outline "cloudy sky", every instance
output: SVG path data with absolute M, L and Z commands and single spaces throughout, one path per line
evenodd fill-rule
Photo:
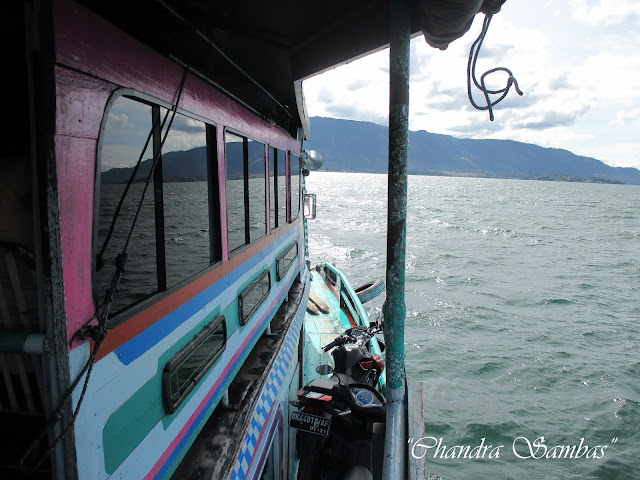
M 511 69 L 524 93 L 521 98 L 512 90 L 507 98 L 494 108 L 495 120 L 490 122 L 488 112 L 474 110 L 467 99 L 466 72 L 469 48 L 481 30 L 483 15 L 477 15 L 470 31 L 444 51 L 429 47 L 421 35 L 411 42 L 410 129 L 453 135 L 457 137 L 511 139 L 548 147 L 563 148 L 578 154 L 597 158 L 613 166 L 640 167 L 640 4 L 640 0 L 508 0 L 493 19 L 478 60 L 477 77 L 489 69 L 501 66 Z M 388 49 L 304 81 L 304 89 L 309 115 L 359 120 L 387 124 L 388 94 Z M 486 80 L 490 88 L 503 88 L 507 77 L 496 73 L 495 78 Z M 476 101 L 483 100 L 480 92 L 476 91 Z
M 147 139 L 152 124 L 151 109 L 149 105 L 121 96 L 114 103 L 109 111 L 101 146 L 101 171 L 106 171 L 112 168 L 127 168 L 135 166 Z M 177 113 L 163 147 L 163 153 L 180 150 L 187 150 L 201 146 L 206 145 L 206 133 L 204 123 L 187 117 Z M 151 158 L 153 154 L 150 143 L 143 154 L 143 159 Z M 160 107 L 160 118 L 164 119 L 167 109 Z

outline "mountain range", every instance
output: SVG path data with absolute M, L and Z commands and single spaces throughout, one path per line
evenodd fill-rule
M 566 150 L 540 147 L 536 145 L 508 140 L 493 140 L 463 139 L 421 131 L 410 131 L 409 136 L 409 153 L 408 168 L 409 174 L 446 175 L 598 182 L 640 184 L 640 170 L 633 168 L 611 167 L 594 158 L 576 155 Z M 311 140 L 305 143 L 305 148 L 319 150 L 325 158 L 322 170 L 382 173 L 387 172 L 388 142 L 388 128 L 368 122 L 312 117 L 311 122 Z
M 174 151 L 162 154 L 163 179 L 170 182 L 207 181 L 206 147 L 203 146 L 184 151 Z M 128 168 L 113 168 L 101 173 L 101 182 L 107 184 L 118 184 L 127 183 L 133 170 L 133 166 Z M 250 172 L 254 171 L 256 163 L 264 162 L 264 145 L 257 142 L 250 142 L 248 151 L 249 155 Z M 147 159 L 141 162 L 133 182 L 145 182 L 152 164 L 152 159 Z M 228 162 L 227 178 L 232 179 L 243 178 L 242 162 L 234 162 Z M 227 143 L 227 157 L 241 158 L 243 146 L 241 142 Z
M 410 174 L 468 176 L 615 183 L 640 184 L 640 170 L 633 168 L 611 167 L 594 158 L 575 155 L 567 150 L 547 148 L 525 143 L 507 140 L 462 139 L 423 131 L 410 131 L 409 137 L 410 144 L 408 170 Z M 388 160 L 388 127 L 367 122 L 313 117 L 311 123 L 311 141 L 305 143 L 305 148 L 319 150 L 325 158 L 322 170 L 379 173 L 386 173 Z M 162 168 L 165 181 L 206 181 L 205 146 L 189 150 L 170 152 L 163 155 Z M 133 168 L 115 168 L 102 173 L 102 182 L 107 183 L 127 183 Z M 262 160 L 263 150 L 258 142 L 250 142 L 250 165 Z M 141 162 L 135 181 L 143 181 L 150 168 L 151 160 Z M 242 143 L 228 143 L 227 155 L 235 158 L 241 155 Z M 231 162 L 229 178 L 241 178 L 241 163 Z

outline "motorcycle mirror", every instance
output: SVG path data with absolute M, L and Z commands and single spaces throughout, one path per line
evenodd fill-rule
M 321 365 L 316 368 L 316 372 L 320 374 L 321 375 L 328 375 L 332 374 L 334 370 L 330 365 L 324 364 L 325 365 Z
M 370 328 L 374 329 L 378 329 L 383 330 L 384 323 L 383 321 L 377 322 L 379 321 L 371 321 L 370 324 Z

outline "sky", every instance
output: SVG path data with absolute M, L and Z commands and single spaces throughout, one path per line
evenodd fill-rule
M 484 15 L 477 15 L 470 31 L 443 51 L 428 46 L 422 34 L 411 41 L 410 114 L 410 130 L 422 130 L 464 138 L 508 139 L 568 150 L 580 155 L 596 158 L 612 166 L 640 168 L 640 0 L 507 0 L 499 13 L 494 16 L 478 58 L 477 77 L 493 67 L 507 67 L 512 71 L 524 95 L 520 98 L 512 88 L 506 99 L 494 107 L 495 120 L 490 123 L 488 112 L 473 109 L 467 97 L 466 74 L 469 48 L 480 32 Z M 388 49 L 303 81 L 304 95 L 309 115 L 374 122 L 383 125 L 388 125 Z M 488 88 L 504 88 L 507 76 L 497 73 L 487 79 Z M 477 89 L 474 97 L 479 104 L 484 98 Z
M 149 105 L 121 96 L 114 103 L 109 111 L 101 146 L 101 171 L 106 171 L 112 168 L 129 168 L 136 164 L 147 139 L 152 124 L 151 109 Z M 173 151 L 186 150 L 206 145 L 206 137 L 205 124 L 199 120 L 195 120 L 180 114 L 176 114 L 170 132 L 165 141 L 162 151 L 166 153 Z M 150 143 L 143 154 L 143 159 L 151 158 L 153 154 Z M 160 111 L 161 120 L 165 117 L 166 109 L 161 106 Z

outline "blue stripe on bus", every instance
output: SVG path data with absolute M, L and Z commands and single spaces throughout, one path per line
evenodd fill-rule
M 259 261 L 279 248 L 293 237 L 297 236 L 297 229 L 293 229 L 290 233 L 284 235 L 254 256 L 249 259 L 197 295 L 154 323 L 139 334 L 116 349 L 115 354 L 124 365 L 128 365 L 138 358 L 169 335 L 185 321 L 195 314 L 234 283 L 243 275 L 251 270 Z
M 207 400 L 200 411 L 197 415 L 192 423 L 168 457 L 165 460 L 163 464 L 153 477 L 157 479 L 164 478 L 172 467 L 177 467 L 173 463 L 183 458 L 184 448 L 192 443 L 194 434 L 200 431 L 200 427 L 207 418 L 208 411 L 212 408 L 213 404 L 218 402 L 224 389 L 219 387 L 226 385 L 229 380 L 230 375 L 244 362 L 245 357 L 242 353 L 232 364 L 227 366 L 222 380 L 219 384 L 218 391 Z M 305 306 L 301 304 L 287 335 L 292 335 L 291 328 L 298 339 L 302 322 L 297 319 L 304 315 Z M 266 319 L 275 314 L 279 305 L 280 301 L 286 294 L 286 292 L 280 292 L 278 298 L 272 305 L 269 311 L 260 319 L 260 323 L 265 323 Z M 254 329 L 252 338 L 248 340 L 247 345 L 251 345 L 250 350 L 256 341 L 262 329 Z M 302 264 L 302 262 L 298 262 L 298 269 Z M 301 316 L 300 310 L 303 312 Z

